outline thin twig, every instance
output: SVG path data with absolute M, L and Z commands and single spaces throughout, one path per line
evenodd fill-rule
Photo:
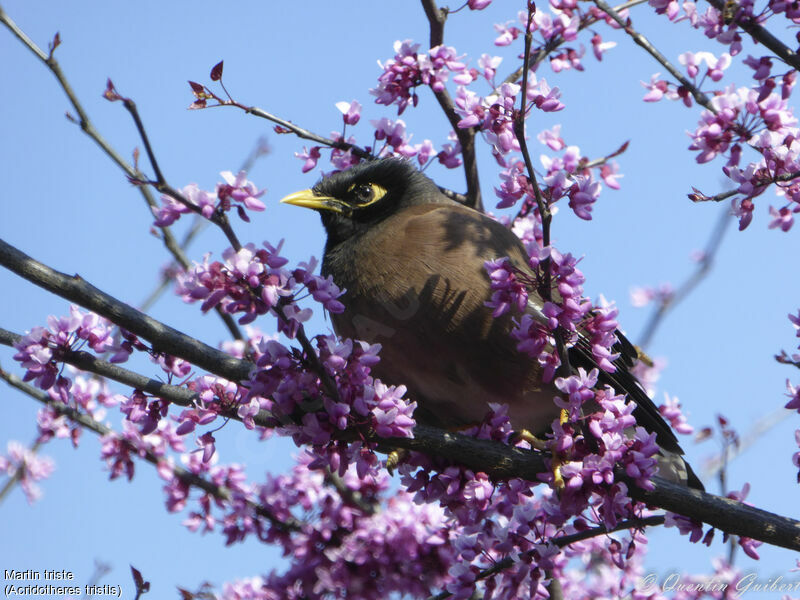
M 528 18 L 524 40 L 522 84 L 520 92 L 520 110 L 514 115 L 513 128 L 526 168 L 528 180 L 533 190 L 542 225 L 542 244 L 544 248 L 549 248 L 551 239 L 550 231 L 552 216 L 549 206 L 540 189 L 531 157 L 528 149 L 525 131 L 525 126 L 527 114 L 527 97 L 530 54 L 532 41 L 531 23 L 536 9 L 532 1 L 528 2 Z M 571 372 L 568 354 L 560 326 L 558 326 L 553 333 L 560 362 L 558 370 L 561 376 L 567 377 Z M 542 261 L 540 268 L 543 280 L 539 293 L 545 301 L 551 300 L 551 276 L 550 272 L 551 260 L 549 256 Z
M 6 482 L 0 490 L 0 503 L 2 503 L 6 496 L 7 496 L 20 480 L 26 470 L 24 464 L 18 467 L 13 474 L 11 474 Z M 37 441 L 30 446 L 30 452 L 35 453 L 41 446 L 41 442 Z M 2 378 L 4 372 L 0 367 L 0 378 Z
M 741 193 L 737 188 L 708 197 L 696 190 L 688 197 L 694 202 L 718 202 L 724 200 Z M 772 184 L 777 184 L 791 181 L 800 177 L 800 170 L 794 172 L 781 174 L 776 177 L 767 178 L 757 183 L 755 187 L 758 188 L 762 186 L 766 187 Z
M 717 114 L 717 110 L 712 106 L 707 95 L 701 91 L 691 82 L 679 72 L 677 68 L 659 51 L 653 46 L 645 36 L 633 29 L 630 19 L 625 22 L 615 9 L 610 6 L 603 0 L 593 0 L 598 7 L 620 25 L 625 32 L 640 46 L 650 54 L 677 80 L 692 94 L 696 101 L 712 113 Z
M 321 136 L 317 134 L 298 126 L 291 122 L 276 116 L 256 106 L 247 106 L 232 100 L 227 100 L 215 98 L 222 106 L 234 106 L 243 110 L 248 114 L 271 121 L 302 139 L 305 139 L 329 147 L 351 152 L 356 156 L 364 160 L 374 160 L 376 157 L 366 150 L 360 147 L 341 140 L 335 140 Z
M 731 218 L 730 212 L 726 208 L 719 216 L 708 241 L 702 257 L 697 263 L 697 268 L 677 290 L 674 294 L 662 300 L 652 314 L 641 335 L 638 345 L 646 350 L 666 314 L 687 297 L 710 272 L 716 255 L 722 243 Z
M 226 106 L 235 107 L 245 112 L 278 124 L 278 133 L 292 133 L 302 139 L 306 139 L 327 147 L 349 151 L 354 155 L 363 160 L 369 161 L 379 159 L 368 150 L 341 140 L 335 140 L 324 137 L 298 126 L 291 122 L 280 118 L 258 107 L 245 105 L 230 98 L 226 99 L 221 98 L 212 92 L 209 88 L 205 87 L 203 93 L 218 103 L 204 108 L 213 108 L 217 106 Z M 439 186 L 440 191 L 449 198 L 462 204 L 467 205 L 470 200 L 467 195 Z
M 105 154 L 126 174 L 129 180 L 136 181 L 145 179 L 143 173 L 123 159 L 101 134 L 97 131 L 84 108 L 78 99 L 54 55 L 57 44 L 55 40 L 49 54 L 44 53 L 15 23 L 0 6 L 0 21 L 52 72 L 78 116 L 77 120 L 69 115 L 70 119 L 77 122 L 83 132 L 98 145 Z M 162 242 L 178 263 L 185 269 L 190 269 L 191 263 L 177 242 L 169 226 L 161 226 Z M 218 313 L 231 334 L 235 339 L 244 339 L 234 319 L 217 308 Z M 158 206 L 149 189 L 143 186 L 137 186 L 144 200 L 151 210 Z
M 461 128 L 457 125 L 461 119 L 456 112 L 454 103 L 446 87 L 438 91 L 431 88 L 436 99 L 449 122 L 461 146 L 464 170 L 467 188 L 466 197 L 466 205 L 479 211 L 483 211 L 475 144 L 475 130 L 471 128 Z M 448 13 L 448 9 L 437 7 L 435 0 L 420 0 L 428 21 L 430 30 L 430 49 L 442 45 L 444 41 L 444 26 Z

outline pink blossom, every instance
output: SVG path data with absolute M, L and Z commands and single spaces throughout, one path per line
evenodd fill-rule
M 339 111 L 343 113 L 344 123 L 348 125 L 356 125 L 360 119 L 360 115 L 362 107 L 360 103 L 354 100 L 350 103 L 342 101 L 336 103 L 336 106 Z

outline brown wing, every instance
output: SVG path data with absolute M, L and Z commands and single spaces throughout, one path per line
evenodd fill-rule
M 349 291 L 343 298 L 347 311 L 332 318 L 338 334 L 383 344 L 382 359 L 374 373 L 387 382 L 408 385 L 412 397 L 419 401 L 424 419 L 448 427 L 475 423 L 485 415 L 487 402 L 507 403 L 514 425 L 538 432 L 548 427 L 558 412 L 553 402 L 554 388 L 541 386 L 539 366 L 516 350 L 516 344 L 509 334 L 512 324 L 509 314 L 495 320 L 485 303 L 491 296 L 489 280 L 483 263 L 507 255 L 520 269 L 528 270 L 528 256 L 518 238 L 507 228 L 484 215 L 461 206 L 427 204 L 406 208 L 364 232 L 353 242 L 328 251 L 324 270 Z M 637 405 L 634 414 L 639 424 L 657 435 L 659 446 L 672 453 L 683 454 L 674 434 L 630 371 L 637 357 L 636 349 L 618 332 L 616 373 L 600 372 L 600 381 L 627 395 Z M 581 337 L 569 353 L 572 367 L 597 368 L 588 339 Z M 690 484 L 701 485 L 692 472 Z

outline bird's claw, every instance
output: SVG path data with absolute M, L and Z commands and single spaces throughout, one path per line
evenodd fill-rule
M 513 445 L 521 441 L 525 441 L 529 443 L 533 449 L 542 451 L 546 449 L 546 441 L 543 439 L 536 436 L 526 429 L 523 429 L 513 432 L 510 439 L 510 443 Z
M 511 442 L 513 444 L 519 441 L 525 441 L 529 443 L 533 449 L 543 451 L 548 449 L 547 442 L 531 433 L 530 431 L 523 429 L 512 433 Z M 563 463 L 563 457 L 557 452 L 552 452 L 551 470 L 553 477 L 553 486 L 556 491 L 562 491 L 565 485 L 561 471 L 561 466 Z M 559 421 L 562 425 L 567 422 L 569 416 L 567 411 L 562 409 L 559 416 Z

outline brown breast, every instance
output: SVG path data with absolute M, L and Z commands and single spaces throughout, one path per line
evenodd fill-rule
M 447 427 L 461 426 L 479 421 L 487 413 L 489 402 L 508 403 L 514 425 L 541 432 L 557 414 L 551 389 L 540 390 L 540 366 L 517 350 L 509 332 L 513 324 L 508 314 L 495 320 L 485 303 L 492 295 L 483 262 L 509 255 L 516 265 L 527 270 L 527 256 L 517 237 L 502 225 L 465 207 L 446 205 L 425 205 L 404 209 L 341 247 L 329 250 L 324 267 L 340 285 L 348 290 L 343 299 L 347 311 L 331 318 L 338 335 L 382 344 L 381 362 L 372 372 L 384 382 L 409 386 L 409 396 L 419 402 L 418 418 Z

